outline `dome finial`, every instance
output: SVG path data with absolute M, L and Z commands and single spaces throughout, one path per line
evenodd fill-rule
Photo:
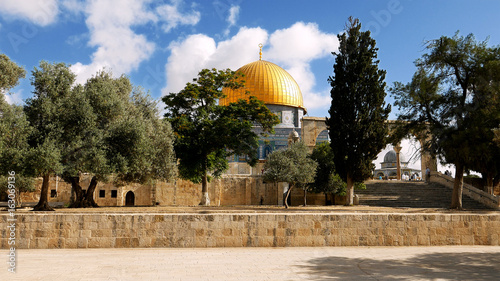
M 263 44 L 262 43 L 258 43 L 260 44 L 258 45 L 260 49 L 259 54 L 259 60 L 263 59 L 262 58 L 262 50 Z

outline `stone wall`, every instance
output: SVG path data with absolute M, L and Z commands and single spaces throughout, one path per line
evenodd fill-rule
M 48 197 L 49 202 L 69 202 L 71 195 L 71 185 L 65 182 L 59 177 L 50 177 L 49 186 L 49 199 Z M 36 191 L 32 192 L 25 192 L 21 193 L 21 199 L 23 203 L 28 202 L 38 202 L 40 197 L 40 191 L 42 183 L 42 178 L 36 178 L 35 183 Z M 55 194 L 53 192 L 54 190 Z
M 497 196 L 489 194 L 469 184 L 463 183 L 463 193 L 476 201 L 481 203 L 486 206 L 497 209 L 500 209 L 500 198 Z M 453 190 L 454 178 L 442 174 L 438 172 L 431 172 L 431 176 L 430 181 L 438 183 Z
M 427 214 L 389 214 L 385 213 L 361 214 L 349 213 L 337 214 L 299 213 L 239 214 L 155 214 L 133 213 L 111 214 L 37 213 L 26 213 L 18 212 L 16 216 L 15 245 L 17 249 L 74 248 L 167 247 L 284 247 L 307 246 L 405 246 L 464 245 L 499 245 L 500 223 L 500 214 Z M 8 248 L 9 227 L 7 228 L 9 215 L 3 212 L 0 216 L 0 245 L 2 249 Z
M 196 184 L 186 180 L 177 179 L 173 182 L 159 182 L 148 184 L 130 184 L 118 186 L 111 181 L 107 183 L 99 182 L 94 193 L 94 199 L 99 206 L 125 206 L 126 193 L 133 191 L 135 199 L 134 206 L 140 206 L 165 205 L 194 206 L 199 204 L 201 197 L 201 184 Z M 283 183 L 264 183 L 262 175 L 225 175 L 218 179 L 213 180 L 207 185 L 212 206 L 247 205 L 283 205 Z M 50 189 L 57 190 L 57 196 L 51 199 L 49 190 L 49 202 L 61 205 L 69 204 L 71 196 L 71 185 L 66 183 L 59 178 L 53 177 L 50 182 Z M 41 179 L 37 179 L 37 191 L 22 194 L 23 202 L 35 204 L 39 199 L 41 184 Z M 303 205 L 303 190 L 294 188 L 291 195 L 291 206 Z M 308 205 L 325 205 L 325 198 L 323 194 L 314 194 L 308 193 Z M 83 189 L 89 186 L 90 176 L 82 176 L 80 182 Z

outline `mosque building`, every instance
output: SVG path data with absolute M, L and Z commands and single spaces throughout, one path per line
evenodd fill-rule
M 259 149 L 258 154 L 260 160 L 265 160 L 268 154 L 275 150 L 286 147 L 290 138 L 295 139 L 301 137 L 301 120 L 307 111 L 303 104 L 303 97 L 299 86 L 292 76 L 280 66 L 268 61 L 262 60 L 262 44 L 260 44 L 259 60 L 247 64 L 238 69 L 235 73 L 241 73 L 245 76 L 239 79 L 245 80 L 245 87 L 233 90 L 225 87 L 222 92 L 227 96 L 219 101 L 219 105 L 227 105 L 240 99 L 244 99 L 248 100 L 250 96 L 254 96 L 263 102 L 272 112 L 278 116 L 280 123 L 274 128 L 275 133 L 259 139 Z M 317 138 L 317 142 L 328 141 L 328 131 L 323 131 Z M 230 160 L 233 162 L 243 162 L 246 160 L 236 155 Z M 255 130 L 259 133 L 259 127 Z M 246 94 L 247 90 L 250 94 Z
M 397 154 L 395 150 L 391 150 L 385 154 L 383 162 L 381 162 L 381 169 L 374 169 L 374 177 L 377 179 L 397 179 Z M 409 167 L 408 165 L 409 161 L 406 160 L 403 153 L 399 153 L 401 174 L 409 179 L 415 176 L 414 179 L 421 178 L 421 170 L 417 170 Z

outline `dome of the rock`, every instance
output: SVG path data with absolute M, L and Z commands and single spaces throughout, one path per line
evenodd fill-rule
M 219 100 L 219 105 L 227 105 L 240 99 L 248 100 L 251 95 L 262 101 L 267 105 L 279 105 L 299 108 L 304 110 L 302 94 L 297 83 L 291 75 L 282 68 L 275 64 L 264 60 L 260 60 L 244 65 L 235 72 L 240 73 L 244 75 L 241 80 L 245 81 L 245 87 L 235 90 L 224 87 L 223 92 L 227 97 Z M 247 90 L 250 94 L 245 94 Z

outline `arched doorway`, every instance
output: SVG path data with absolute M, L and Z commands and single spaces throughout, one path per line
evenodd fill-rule
M 135 204 L 135 196 L 133 192 L 132 191 L 128 191 L 125 198 L 125 206 L 134 206 Z

